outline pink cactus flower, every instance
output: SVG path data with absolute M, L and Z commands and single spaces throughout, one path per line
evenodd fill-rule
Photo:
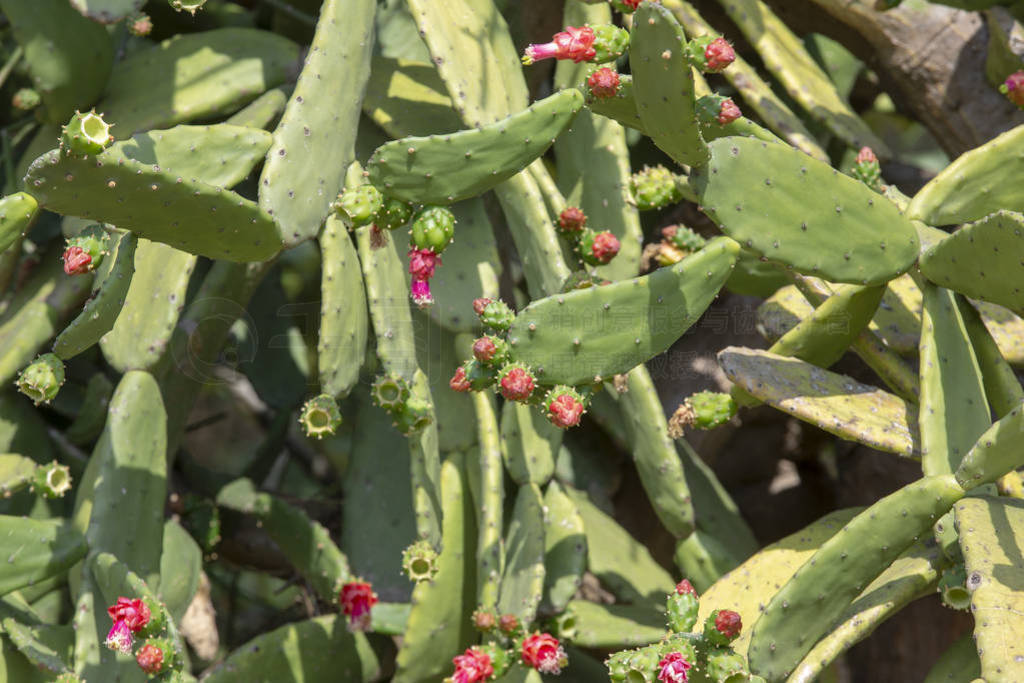
M 353 581 L 343 585 L 339 597 L 343 612 L 350 620 L 348 627 L 350 631 L 365 631 L 369 626 L 371 618 L 371 608 L 379 601 L 369 582 Z
M 124 621 L 127 627 L 132 633 L 136 633 L 143 629 L 149 623 L 151 616 L 150 608 L 140 599 L 130 599 L 122 596 L 117 599 L 116 603 L 107 609 L 108 614 L 113 621 Z
M 78 275 L 88 273 L 91 269 L 92 259 L 88 252 L 77 246 L 73 246 L 66 249 L 63 255 L 64 271 L 67 275 Z
M 521 648 L 521 658 L 523 663 L 535 669 L 540 673 L 559 674 L 562 668 L 567 665 L 568 661 L 567 655 L 557 639 L 547 633 L 535 633 L 524 637 Z
M 450 680 L 454 683 L 479 683 L 486 680 L 494 674 L 494 670 L 489 655 L 475 648 L 468 648 L 465 653 L 452 658 L 456 669 Z
M 119 652 L 123 654 L 130 654 L 134 643 L 134 638 L 130 629 L 124 620 L 116 620 L 108 633 L 105 642 L 106 647 L 111 650 Z
M 659 669 L 658 680 L 664 683 L 688 683 L 688 670 L 693 667 L 683 656 L 680 652 L 671 652 L 662 659 L 659 663 Z
M 577 27 L 569 26 L 564 31 L 555 34 L 550 43 L 532 44 L 527 47 L 522 60 L 525 65 L 529 65 L 541 60 L 550 58 L 561 59 L 570 59 L 577 63 L 587 61 L 595 57 L 596 51 L 593 46 L 595 39 L 595 33 L 589 26 Z

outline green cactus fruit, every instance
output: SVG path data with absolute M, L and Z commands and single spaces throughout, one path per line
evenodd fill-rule
M 497 378 L 496 369 L 485 365 L 478 360 L 472 359 L 457 368 L 449 383 L 450 388 L 457 392 L 464 393 L 470 391 L 480 391 L 493 385 Z
M 72 479 L 69 467 L 60 464 L 55 460 L 48 464 L 37 466 L 32 488 L 39 494 L 50 499 L 63 497 L 65 493 L 72 488 Z
M 48 403 L 56 396 L 65 379 L 64 365 L 56 355 L 49 353 L 37 357 L 34 361 L 23 370 L 17 381 L 18 390 L 33 400 L 35 404 Z
M 703 130 L 710 128 L 721 128 L 740 118 L 742 114 L 733 100 L 716 94 L 711 94 L 699 98 L 696 103 L 697 116 Z M 718 135 L 726 134 L 730 131 L 725 130 Z
M 626 650 L 615 654 L 605 662 L 609 670 L 609 676 L 612 681 L 625 681 L 629 683 L 658 683 L 659 663 L 662 658 L 659 649 L 653 645 L 635 650 Z
M 599 64 L 615 61 L 625 53 L 629 46 L 630 37 L 628 31 L 610 24 L 593 25 L 594 38 L 593 47 L 596 55 L 589 61 Z
M 664 239 L 669 241 L 674 246 L 687 252 L 693 252 L 698 251 L 706 245 L 707 240 L 686 226 L 681 224 L 668 226 L 662 229 L 662 234 Z
M 738 407 L 735 400 L 730 394 L 706 391 L 702 391 L 692 395 L 681 404 L 670 420 L 670 434 L 675 438 L 680 438 L 686 428 L 695 427 L 704 430 L 716 428 L 728 422 L 737 412 Z
M 376 215 L 383 210 L 384 200 L 382 194 L 375 186 L 366 184 L 346 191 L 339 195 L 337 201 L 332 204 L 332 208 L 343 213 L 349 217 L 354 227 L 361 227 L 374 222 Z
M 501 394 L 508 400 L 523 402 L 528 402 L 532 396 L 536 385 L 536 379 L 528 366 L 522 363 L 511 363 L 502 367 L 498 373 L 497 380 Z
M 969 610 L 971 603 L 971 597 L 966 584 L 967 579 L 965 567 L 962 563 L 943 570 L 937 589 L 945 606 L 957 610 Z
M 405 549 L 403 553 L 402 566 L 408 578 L 415 583 L 432 580 L 436 574 L 438 567 L 437 563 L 438 555 L 436 551 L 428 541 L 421 539 Z
M 560 639 L 572 641 L 576 639 L 578 634 L 578 625 L 577 616 L 572 606 L 570 604 L 565 610 L 551 618 L 548 622 L 547 630 L 556 635 Z
M 113 141 L 114 137 L 110 133 L 110 126 L 94 110 L 83 114 L 77 111 L 62 129 L 61 142 L 61 148 L 66 155 L 89 156 L 98 154 L 108 147 Z
M 705 673 L 708 678 L 716 683 L 739 683 L 750 680 L 745 659 L 742 655 L 728 648 L 713 648 L 708 651 L 706 658 L 706 668 Z
M 320 439 L 327 435 L 333 435 L 343 420 L 337 403 L 333 397 L 328 394 L 322 394 L 307 401 L 303 406 L 299 420 L 307 437 Z
M 860 150 L 856 158 L 855 163 L 851 171 L 851 175 L 872 189 L 878 192 L 883 192 L 883 186 L 879 161 L 870 147 L 864 146 Z
M 434 206 L 423 208 L 413 220 L 411 242 L 417 249 L 430 249 L 440 255 L 452 240 L 456 220 L 452 211 L 445 207 Z
M 688 42 L 685 48 L 686 57 L 693 67 L 704 73 L 717 73 L 722 71 L 735 60 L 735 53 L 732 47 L 724 38 L 705 35 L 693 39 Z
M 505 340 L 499 337 L 491 335 L 485 335 L 473 341 L 472 350 L 475 359 L 484 365 L 490 367 L 497 367 L 502 365 L 507 361 L 509 353 L 508 344 Z
M 668 621 L 668 628 L 672 631 L 680 633 L 687 633 L 691 631 L 696 623 L 699 607 L 699 597 L 696 590 L 688 580 L 684 579 L 676 586 L 675 591 L 668 595 L 666 603 L 666 610 Z
M 168 638 L 149 638 L 140 646 L 135 655 L 138 666 L 151 677 L 159 676 L 176 668 L 178 663 L 175 649 Z
M 562 429 L 567 429 L 578 425 L 585 410 L 585 404 L 584 397 L 573 388 L 565 385 L 559 385 L 550 390 L 545 397 L 543 403 L 546 417 L 554 425 Z
M 23 111 L 30 111 L 38 107 L 41 102 L 41 98 L 38 92 L 30 88 L 21 88 L 15 94 L 12 99 L 12 106 L 17 109 Z
M 193 15 L 206 4 L 206 0 L 170 0 L 169 4 L 176 12 L 187 12 Z
M 742 621 L 740 616 L 736 611 L 721 609 L 716 609 L 710 613 L 705 621 L 703 632 L 705 638 L 708 642 L 718 646 L 726 646 L 738 637 L 742 628 Z
M 611 262 L 618 253 L 621 247 L 619 240 L 609 231 L 596 232 L 586 228 L 580 236 L 577 246 L 577 252 L 580 258 L 586 263 L 593 266 L 604 265 Z
M 376 378 L 371 388 L 371 396 L 374 404 L 392 414 L 402 409 L 409 399 L 410 393 L 409 386 L 405 379 L 399 376 L 383 375 Z
M 400 228 L 407 224 L 412 217 L 413 210 L 410 203 L 398 199 L 390 198 L 385 198 L 381 207 L 374 218 L 374 222 L 378 228 L 392 231 Z
M 558 224 L 559 229 L 562 234 L 568 237 L 573 238 L 577 237 L 584 229 L 587 221 L 587 217 L 580 207 L 570 206 L 564 209 L 559 215 Z
M 483 298 L 477 298 L 473 304 L 476 312 L 484 326 L 492 330 L 497 331 L 504 332 L 508 330 L 515 318 L 515 314 L 507 304 L 500 300 L 494 300 Z
M 680 202 L 683 197 L 676 184 L 676 176 L 663 165 L 647 166 L 632 175 L 630 185 L 635 203 L 639 210 L 649 210 L 658 209 Z
M 77 235 L 68 240 L 63 256 L 64 270 L 67 275 L 79 275 L 94 271 L 100 264 L 104 256 L 108 254 L 110 240 L 108 235 L 101 224 L 94 224 L 86 227 Z
M 493 680 L 500 679 L 509 669 L 512 663 L 512 654 L 495 642 L 489 642 L 476 647 L 488 656 L 493 670 Z
M 426 428 L 433 421 L 431 407 L 427 401 L 413 397 L 404 402 L 399 408 L 391 413 L 394 419 L 393 425 L 404 435 L 409 436 Z

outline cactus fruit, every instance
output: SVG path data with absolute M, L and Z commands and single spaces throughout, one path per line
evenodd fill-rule
M 513 614 L 501 614 L 498 619 L 498 627 L 501 632 L 507 635 L 513 635 L 519 631 L 521 625 L 517 617 Z
M 697 100 L 697 109 L 698 117 L 702 125 L 706 126 L 716 124 L 720 126 L 726 126 L 742 116 L 741 111 L 731 98 L 726 98 L 719 95 L 706 95 Z
M 671 225 L 662 229 L 662 234 L 663 238 L 669 241 L 678 248 L 690 253 L 700 250 L 706 245 L 707 240 L 693 231 L 693 230 L 684 225 Z
M 536 384 L 535 378 L 529 367 L 520 363 L 511 363 L 502 367 L 497 376 L 497 380 L 501 394 L 508 400 L 523 402 L 529 401 L 533 394 Z
M 594 30 L 588 26 L 574 27 L 568 26 L 565 30 L 554 35 L 551 42 L 540 44 L 529 44 L 525 50 L 522 59 L 523 65 L 531 65 L 537 61 L 551 58 L 571 60 L 577 63 L 593 60 L 597 53 L 594 44 L 596 36 Z
M 577 426 L 585 410 L 584 398 L 572 387 L 561 385 L 555 387 L 548 392 L 543 401 L 548 420 L 554 425 L 562 429 L 566 429 Z
M 15 94 L 12 99 L 12 106 L 17 109 L 23 111 L 31 111 L 40 105 L 41 99 L 38 92 L 30 88 L 21 88 Z
M 569 206 L 562 210 L 559 216 L 558 223 L 561 233 L 569 237 L 577 236 L 584 230 L 587 222 L 587 217 L 580 208 L 573 206 Z
M 1000 92 L 1004 94 L 1008 100 L 1020 108 L 1024 109 L 1024 70 L 1019 70 L 1009 75 L 999 87 Z
M 96 224 L 85 227 L 79 234 L 69 239 L 63 255 L 64 271 L 67 275 L 80 275 L 94 271 L 101 264 L 103 257 L 109 253 L 109 236 L 101 225 Z
M 173 669 L 176 662 L 174 646 L 165 638 L 152 638 L 145 641 L 140 647 L 136 654 L 136 661 L 139 667 L 150 676 L 157 676 Z
M 852 172 L 853 176 L 875 191 L 881 192 L 883 189 L 880 166 L 878 160 L 873 151 L 870 147 L 865 146 L 861 148 L 857 155 Z
M 38 357 L 21 372 L 17 381 L 17 385 L 20 392 L 32 399 L 35 404 L 48 403 L 56 397 L 65 380 L 64 364 L 56 355 L 49 353 Z
M 710 679 L 719 683 L 739 683 L 750 680 L 746 667 L 745 657 L 730 649 L 724 648 L 713 648 L 706 653 L 706 674 Z
M 580 257 L 585 263 L 596 266 L 610 263 L 620 251 L 621 245 L 618 239 L 609 231 L 596 232 L 586 228 L 580 235 L 577 250 Z
M 415 583 L 432 580 L 436 574 L 438 568 L 437 564 L 438 556 L 437 552 L 427 540 L 419 540 L 410 546 L 403 552 L 402 565 L 407 577 Z
M 61 148 L 66 155 L 93 156 L 99 154 L 111 144 L 114 139 L 110 132 L 110 126 L 94 110 L 84 114 L 77 112 L 63 128 L 61 136 Z
M 738 637 L 742 628 L 742 619 L 737 612 L 724 609 L 716 609 L 708 616 L 704 624 L 704 636 L 710 642 L 719 646 L 727 645 Z
M 426 428 L 433 420 L 431 406 L 425 400 L 413 397 L 408 400 L 396 411 L 392 413 L 394 425 L 402 434 L 409 436 Z
M 450 209 L 438 206 L 424 207 L 415 217 L 412 224 L 411 245 L 420 250 L 430 250 L 439 255 L 447 248 L 453 238 L 456 220 Z
M 342 423 L 342 417 L 338 406 L 333 396 L 325 393 L 308 400 L 303 406 L 299 420 L 307 437 L 320 439 L 325 436 L 334 434 L 337 428 Z
M 613 97 L 618 94 L 620 88 L 621 78 L 618 72 L 611 68 L 607 67 L 603 67 L 596 70 L 589 75 L 587 79 L 587 84 L 589 92 L 594 98 L 601 99 L 605 99 Z
M 388 375 L 383 375 L 376 378 L 371 389 L 371 396 L 374 404 L 388 412 L 394 414 L 402 409 L 410 398 L 409 384 L 401 377 Z
M 129 16 L 126 20 L 129 32 L 136 37 L 143 37 L 147 36 L 152 32 L 153 24 L 150 16 L 141 12 Z
M 507 304 L 500 300 L 481 299 L 474 300 L 474 309 L 477 313 L 482 324 L 486 327 L 497 332 L 507 332 L 516 316 Z
M 499 366 L 503 365 L 508 355 L 508 347 L 507 343 L 504 339 L 490 335 L 486 335 L 475 340 L 472 346 L 472 352 L 477 361 L 488 366 Z
M 569 661 L 564 649 L 557 638 L 547 633 L 535 632 L 524 637 L 520 647 L 520 656 L 523 663 L 541 673 L 554 674 L 559 674 L 562 668 L 566 667 Z
M 348 627 L 350 631 L 364 631 L 368 629 L 370 624 L 372 607 L 378 603 L 378 598 L 370 583 L 359 580 L 354 580 L 346 583 L 342 586 L 339 595 L 339 601 L 343 614 L 349 618 Z
M 679 202 L 683 198 L 677 186 L 674 174 L 662 165 L 652 166 L 646 166 L 631 176 L 630 185 L 633 197 L 638 209 L 643 211 L 662 208 Z
M 696 590 L 688 580 L 683 579 L 668 596 L 666 603 L 666 611 L 668 619 L 668 628 L 672 631 L 683 633 L 691 631 L 696 623 L 698 618 L 699 600 Z
M 332 206 L 335 210 L 344 212 L 354 227 L 360 227 L 372 223 L 384 207 L 384 198 L 380 191 L 372 185 L 366 184 L 345 191 L 339 195 L 337 200 Z
M 718 73 L 726 69 L 736 58 L 735 53 L 731 45 L 723 37 L 702 36 L 692 39 L 686 44 L 685 51 L 688 59 L 693 67 L 704 73 Z
M 591 61 L 597 64 L 607 63 L 616 60 L 624 54 L 628 48 L 629 42 L 629 32 L 611 24 L 600 24 L 593 27 L 594 37 L 593 45 L 595 53 Z
M 480 391 L 493 385 L 498 377 L 495 368 L 486 365 L 473 358 L 457 368 L 449 383 L 450 388 L 457 392 Z
M 40 465 L 36 468 L 35 475 L 32 485 L 34 491 L 47 498 L 53 499 L 63 497 L 65 493 L 72 488 L 72 479 L 69 467 L 54 461 L 45 465 Z
M 971 604 L 971 600 L 967 582 L 967 577 L 964 565 L 960 563 L 943 570 L 937 588 L 943 604 L 948 607 L 955 610 L 968 610 Z
M 738 407 L 736 401 L 730 394 L 706 391 L 702 391 L 690 396 L 677 408 L 670 421 L 670 432 L 674 438 L 680 438 L 687 428 L 694 427 L 704 430 L 716 428 L 726 423 L 736 415 Z
M 393 231 L 406 225 L 411 220 L 413 213 L 412 206 L 407 202 L 398 199 L 390 198 L 384 198 L 383 203 L 381 207 L 374 218 L 374 223 L 379 229 Z

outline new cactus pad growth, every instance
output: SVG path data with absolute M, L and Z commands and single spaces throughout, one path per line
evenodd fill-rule
M 683 1 L 311 0 L 302 3 L 109 0 L 0 0 L 1 101 L 0 318 L 0 668 L 11 681 L 393 681 L 399 683 L 568 680 L 625 683 L 805 683 L 816 679 L 1024 681 L 1024 581 L 1017 570 L 1024 537 L 1021 370 L 1024 366 L 1024 141 L 1020 9 L 1007 2 L 811 3 L 797 16 L 763 0 Z M 960 609 L 964 637 L 938 633 L 945 609 Z

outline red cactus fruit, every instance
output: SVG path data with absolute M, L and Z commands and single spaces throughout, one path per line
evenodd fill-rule
M 620 76 L 615 70 L 607 67 L 604 67 L 597 70 L 590 75 L 587 80 L 590 93 L 595 97 L 599 99 L 605 99 L 615 96 L 618 92 L 620 85 Z
M 718 632 L 730 639 L 739 635 L 742 627 L 742 622 L 739 614 L 730 610 L 719 610 L 715 618 L 715 627 Z

